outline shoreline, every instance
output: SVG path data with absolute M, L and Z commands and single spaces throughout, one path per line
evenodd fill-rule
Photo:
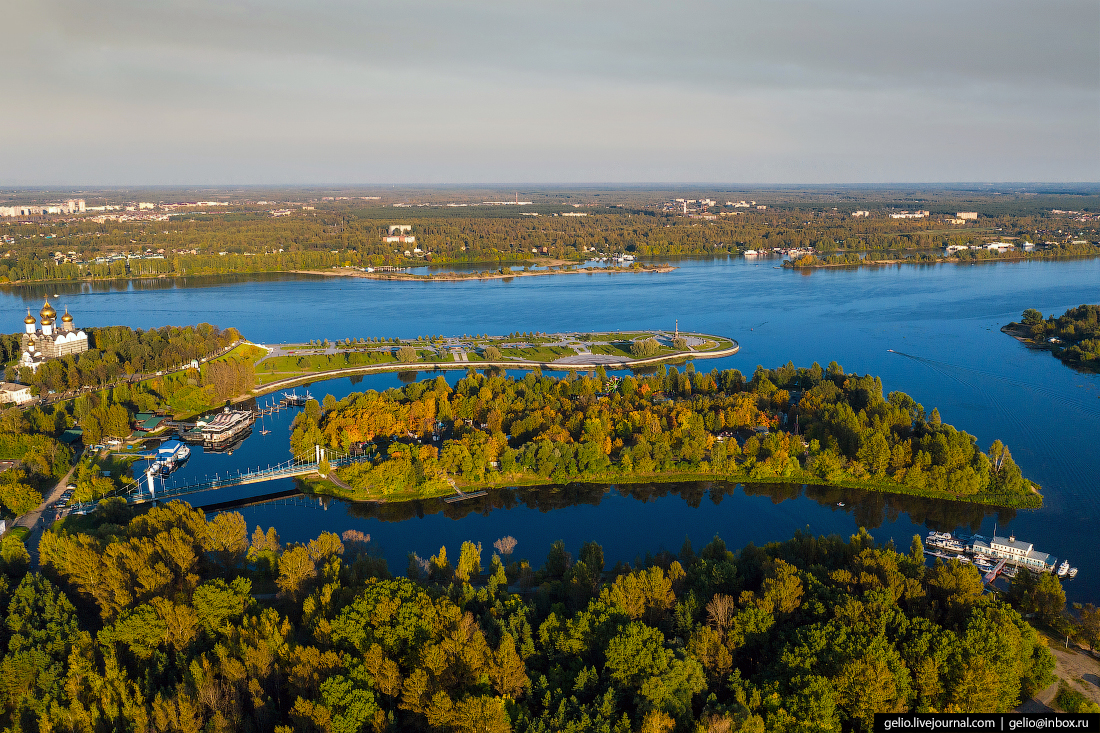
M 938 257 L 933 260 L 915 260 L 911 258 L 898 258 L 855 262 L 833 263 L 796 264 L 789 260 L 784 260 L 781 266 L 783 269 L 802 270 L 869 267 L 881 265 L 926 265 L 949 264 L 983 264 L 988 263 L 1056 260 L 1089 259 L 1100 257 L 1100 251 L 1095 253 L 1071 254 L 1048 256 L 1029 256 L 1025 253 L 1018 256 L 1000 256 L 993 258 L 971 259 L 964 259 L 956 257 Z
M 488 369 L 494 368 L 569 372 L 594 370 L 601 367 L 610 371 L 631 369 L 679 360 L 720 358 L 738 353 L 740 348 L 735 340 L 732 347 L 704 352 L 684 352 L 621 362 L 605 363 L 578 363 L 558 364 L 554 362 L 523 361 L 433 362 L 391 363 L 351 367 L 325 372 L 317 372 L 289 377 L 258 386 L 248 395 L 241 395 L 231 401 L 238 402 L 273 391 L 307 382 L 323 381 L 333 378 L 391 371 L 406 371 L 427 372 L 447 370 Z
M 127 281 L 165 280 L 177 278 L 196 278 L 263 275 L 310 275 L 328 277 L 356 277 L 379 280 L 437 281 L 441 282 L 571 274 L 626 273 L 669 273 L 679 268 L 670 264 L 656 265 L 642 265 L 636 267 L 575 268 L 554 270 L 498 272 L 473 272 L 467 275 L 457 272 L 442 272 L 438 274 L 420 275 L 398 272 L 368 272 L 345 267 L 335 267 L 329 270 L 280 270 L 236 271 L 217 273 L 166 273 L 143 275 L 128 275 L 116 277 L 87 277 L 72 279 L 15 280 L 0 283 L 0 287 L 66 284 L 105 283 Z M 559 267 L 570 264 L 584 264 L 554 260 L 548 267 Z M 500 263 L 495 261 L 485 265 L 494 264 L 498 270 Z M 415 267 L 428 266 L 418 263 Z
M 473 272 L 466 274 L 452 271 L 422 275 L 399 272 L 367 272 L 350 268 L 334 268 L 328 271 L 318 270 L 302 270 L 288 271 L 293 274 L 306 274 L 330 277 L 354 277 L 373 280 L 439 282 L 452 282 L 470 280 L 486 280 L 555 275 L 577 274 L 624 273 L 669 273 L 679 268 L 666 264 L 652 266 L 592 268 L 579 268 L 531 271 L 489 272 Z
M 462 485 L 461 490 L 465 493 L 477 491 L 494 491 L 502 489 L 577 484 L 601 484 L 618 485 L 712 481 L 740 484 L 792 484 L 830 488 L 859 490 L 929 499 L 1020 510 L 1043 508 L 1042 494 L 1034 490 L 1026 498 L 1037 497 L 1037 503 L 1005 503 L 990 495 L 977 495 L 973 498 L 917 489 L 887 481 L 866 481 L 856 480 L 831 482 L 812 475 L 764 477 L 753 479 L 742 473 L 722 474 L 703 472 L 668 472 L 643 475 L 608 474 L 561 482 L 535 477 L 515 477 L 507 481 Z M 356 504 L 396 504 L 418 501 L 440 500 L 455 494 L 449 489 L 423 494 L 407 492 L 393 498 L 379 497 L 357 498 L 334 490 L 301 492 L 308 495 L 329 496 Z M 330 480 L 317 477 L 311 482 L 298 482 L 312 488 L 319 479 L 324 489 L 336 484 Z

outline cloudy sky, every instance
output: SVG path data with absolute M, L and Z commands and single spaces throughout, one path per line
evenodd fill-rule
M 5 92 L 0 111 L 0 185 L 87 184 L 732 182 L 1098 181 L 1100 174 L 1100 7 L 1094 0 L 925 0 L 919 3 L 888 0 L 583 0 L 262 0 L 5 0 L 0 11 L 0 72 Z

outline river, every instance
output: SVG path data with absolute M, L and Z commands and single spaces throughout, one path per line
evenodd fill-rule
M 686 536 L 698 548 L 718 533 L 731 548 L 786 539 L 796 530 L 847 535 L 864 525 L 882 542 L 890 538 L 906 549 L 914 533 L 961 528 L 1014 535 L 1081 568 L 1079 576 L 1065 585 L 1070 599 L 1100 601 L 1100 488 L 1100 376 L 1076 373 L 1045 352 L 1031 351 L 998 329 L 1029 307 L 1056 314 L 1083 303 L 1100 301 L 1100 260 L 929 265 L 799 271 L 777 269 L 777 259 L 722 258 L 673 262 L 679 269 L 665 274 L 579 274 L 505 280 L 441 282 L 398 282 L 348 278 L 259 276 L 15 287 L 0 290 L 10 332 L 18 330 L 27 305 L 36 310 L 44 294 L 59 293 L 54 306 L 68 306 L 78 327 L 122 324 L 140 328 L 206 322 L 239 328 L 253 342 L 271 343 L 351 337 L 666 328 L 725 334 L 741 343 L 738 355 L 695 364 L 697 369 L 736 368 L 750 376 L 756 366 L 839 362 L 847 371 L 880 375 L 887 391 L 904 390 L 929 409 L 938 407 L 944 420 L 976 436 L 983 450 L 997 437 L 1006 442 L 1027 477 L 1042 485 L 1046 504 L 1038 511 L 1001 512 L 950 503 L 814 488 L 677 485 L 617 488 L 578 486 L 497 492 L 485 499 L 445 506 L 439 502 L 381 508 L 328 501 L 326 509 L 279 503 L 241 508 L 250 525 L 275 526 L 284 542 L 309 540 L 320 532 L 357 529 L 370 534 L 394 573 L 404 573 L 408 551 L 426 557 L 445 545 L 454 553 L 465 539 L 481 542 L 488 552 L 494 539 L 512 534 L 519 542 L 515 555 L 540 564 L 553 540 L 563 539 L 571 552 L 591 538 L 603 544 L 610 565 L 664 549 L 678 551 Z M 182 479 L 286 461 L 291 412 L 265 418 L 268 436 L 256 431 L 233 455 L 196 454 L 177 475 Z M 315 397 L 401 385 L 398 374 L 323 381 L 308 387 Z M 192 496 L 195 506 L 294 486 L 286 480 Z

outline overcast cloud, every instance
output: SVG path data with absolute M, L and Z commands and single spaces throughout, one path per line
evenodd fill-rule
M 900 3 L 887 0 L 768 0 L 719 2 L 408 0 L 389 1 L 8 0 L 0 10 L 0 68 L 6 89 L 0 115 L 0 185 L 53 184 L 660 182 L 1097 181 L 1100 177 L 1100 8 L 1094 0 Z

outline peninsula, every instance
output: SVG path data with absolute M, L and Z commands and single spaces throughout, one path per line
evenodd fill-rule
M 590 482 L 614 483 L 713 480 L 825 484 L 1013 507 L 1040 507 L 1039 490 L 1022 477 L 1007 448 L 997 440 L 984 454 L 971 436 L 941 422 L 937 409 L 928 413 L 908 395 L 894 391 L 884 398 L 879 378 L 847 374 L 834 362 L 827 367 L 759 369 L 748 381 L 737 370 L 697 372 L 690 362 L 683 373 L 674 367 L 646 376 L 571 376 L 557 379 L 533 371 L 521 379 L 470 372 L 452 388 L 441 376 L 381 393 L 371 390 L 308 407 L 296 420 L 290 448 L 296 456 L 321 443 L 336 451 L 368 452 L 373 459 L 338 468 L 329 483 L 309 482 L 312 490 L 355 500 L 398 501 L 437 497 L 504 486 Z
M 1100 372 L 1100 305 L 1081 305 L 1067 311 L 1060 317 L 1052 315 L 1045 319 L 1040 311 L 1029 308 L 1022 313 L 1022 322 L 1012 322 L 1002 327 L 1001 331 L 1012 336 L 1031 348 L 1048 350 L 1068 366 L 1083 371 Z

